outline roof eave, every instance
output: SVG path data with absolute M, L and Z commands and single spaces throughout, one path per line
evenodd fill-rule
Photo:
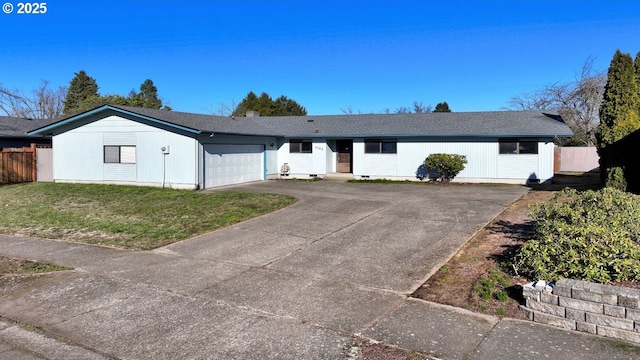
M 161 120 L 123 109 L 109 105 L 104 105 L 94 109 L 45 126 L 37 129 L 32 130 L 26 133 L 27 136 L 44 135 L 53 130 L 60 127 L 71 123 L 106 110 L 111 110 L 146 120 L 155 123 L 195 134 L 202 134 L 201 130 L 190 128 L 166 121 Z
M 573 136 L 573 133 L 561 133 L 551 134 L 547 133 L 543 134 L 457 134 L 453 133 L 437 134 L 345 134 L 324 134 L 314 133 L 312 134 L 307 134 L 285 135 L 284 138 L 404 138 L 427 137 L 459 137 L 482 138 L 502 138 L 500 137 L 509 138 L 523 138 L 527 137 L 538 138 L 546 138 L 569 137 Z

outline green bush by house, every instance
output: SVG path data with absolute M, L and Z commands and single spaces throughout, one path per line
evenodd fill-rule
M 434 153 L 436 154 L 431 154 L 425 159 L 424 164 L 425 169 L 429 171 L 437 174 L 436 180 L 450 181 L 464 169 L 467 162 L 466 156 L 462 155 L 454 154 Z

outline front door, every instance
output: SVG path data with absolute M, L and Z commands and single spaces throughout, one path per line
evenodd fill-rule
M 336 171 L 340 173 L 352 173 L 352 164 L 351 157 L 352 159 L 352 154 L 353 140 L 337 140 L 336 144 L 337 148 L 337 162 Z

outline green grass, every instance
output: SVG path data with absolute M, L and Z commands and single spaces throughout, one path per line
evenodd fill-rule
M 511 285 L 508 276 L 494 269 L 489 269 L 489 274 L 479 278 L 474 285 L 474 293 L 481 299 L 486 301 L 494 299 L 500 302 L 505 302 L 509 299 L 508 295 L 504 289 L 505 289 Z
M 295 202 L 296 198 L 283 195 L 229 191 L 213 192 L 202 192 L 133 186 L 81 184 L 43 183 L 28 183 L 0 187 L 0 206 L 3 214 L 0 218 L 0 232 L 7 234 L 19 234 L 42 237 L 64 239 L 131 249 L 151 249 L 217 229 L 282 208 Z

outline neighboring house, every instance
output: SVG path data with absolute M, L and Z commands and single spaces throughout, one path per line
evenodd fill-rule
M 233 118 L 130 107 L 106 105 L 33 130 L 28 135 L 53 136 L 54 180 L 64 182 L 126 183 L 192 189 L 207 188 L 279 177 L 286 163 L 289 178 L 323 177 L 333 173 L 347 173 L 356 178 L 415 179 L 423 160 L 431 153 L 454 153 L 467 156 L 468 164 L 455 180 L 465 182 L 496 182 L 509 183 L 544 182 L 553 178 L 554 138 L 571 136 L 572 132 L 558 115 L 526 111 L 407 114 L 268 117 L 249 117 Z
M 36 120 L 13 117 L 0 116 L 0 151 L 4 148 L 11 148 L 28 147 L 33 143 L 40 145 L 51 145 L 51 136 L 27 136 L 26 133 L 30 130 L 44 125 L 50 123 L 50 121 L 42 120 Z

